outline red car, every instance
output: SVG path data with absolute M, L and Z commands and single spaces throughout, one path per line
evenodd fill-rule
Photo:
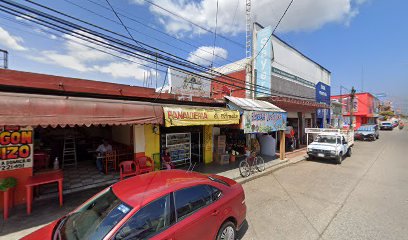
M 139 239 L 172 240 L 186 240 L 194 239 L 199 240 L 222 239 L 235 240 L 236 232 L 244 222 L 246 215 L 245 195 L 241 185 L 230 179 L 215 175 L 205 175 L 193 172 L 187 172 L 179 170 L 166 170 L 137 176 L 119 182 L 109 187 L 97 194 L 71 213 L 23 238 L 39 240 L 50 239 L 60 240 L 83 239 Z

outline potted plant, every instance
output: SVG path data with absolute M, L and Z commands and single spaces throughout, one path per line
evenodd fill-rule
M 0 191 L 3 191 L 4 192 L 8 190 L 9 189 L 13 188 L 17 185 L 17 181 L 16 179 L 11 177 L 6 177 L 8 178 L 0 179 Z

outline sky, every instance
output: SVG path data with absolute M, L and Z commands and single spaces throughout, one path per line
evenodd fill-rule
M 312 59 L 332 72 L 332 95 L 340 92 L 340 86 L 344 86 L 343 92 L 352 87 L 374 93 L 385 93 L 404 108 L 408 108 L 407 80 L 408 72 L 408 28 L 404 25 L 408 20 L 408 16 L 405 12 L 408 7 L 408 2 L 400 0 L 381 1 L 377 0 L 294 0 L 287 13 L 278 27 L 275 34 Z M 208 66 L 221 66 L 245 57 L 245 0 L 219 0 L 217 13 L 217 0 L 109 0 L 111 4 L 135 39 L 201 65 Z M 0 48 L 9 51 L 9 69 L 43 73 L 133 85 L 153 87 L 160 87 L 165 77 L 164 70 L 138 59 L 124 60 L 85 46 L 90 44 L 32 23 L 28 18 L 11 16 L 0 11 Z M 37 2 L 59 11 L 127 36 L 126 30 L 111 10 L 106 0 L 38 0 Z M 252 0 L 252 18 L 264 26 L 275 26 L 291 0 Z M 26 1 L 18 0 L 14 2 L 38 8 Z M 217 38 L 213 37 L 217 30 Z

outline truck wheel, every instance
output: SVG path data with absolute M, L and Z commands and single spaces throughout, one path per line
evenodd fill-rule
M 336 157 L 335 160 L 337 164 L 341 164 L 342 162 L 342 155 L 341 155 L 343 153 L 340 153 L 340 155 Z
M 347 152 L 347 157 L 351 157 L 352 153 L 352 151 L 350 147 Z

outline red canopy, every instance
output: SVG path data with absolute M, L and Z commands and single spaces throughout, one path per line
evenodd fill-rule
M 67 126 L 112 125 L 137 124 L 163 124 L 163 110 L 161 106 L 146 102 L 125 101 L 117 100 L 86 98 L 27 94 L 5 93 L 0 93 L 0 125 L 37 126 L 45 127 L 50 126 L 54 127 L 59 126 L 63 127 Z

